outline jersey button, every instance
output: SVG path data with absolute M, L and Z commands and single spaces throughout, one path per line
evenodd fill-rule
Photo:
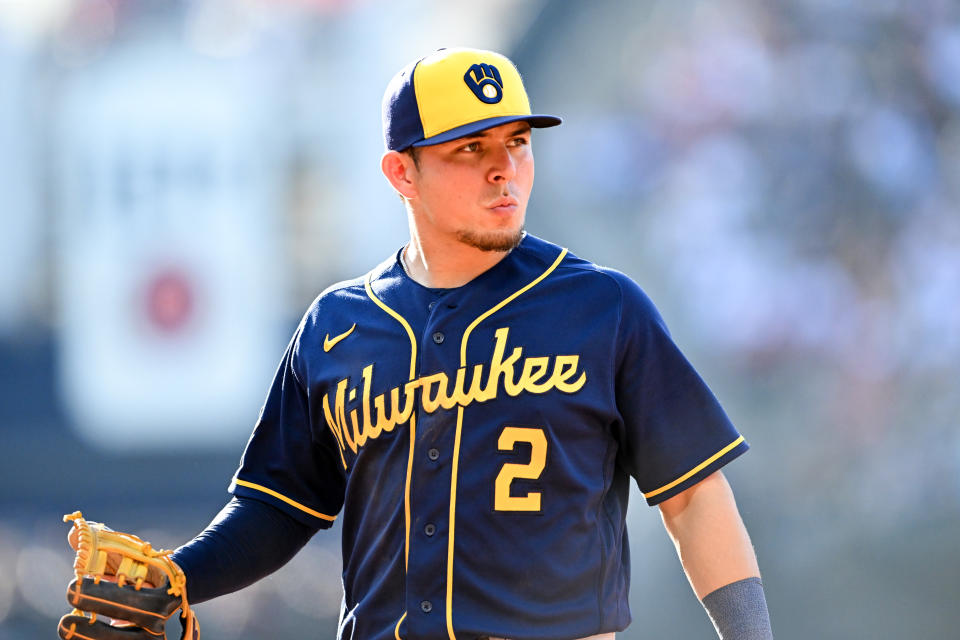
M 431 301 L 428 305 L 428 310 L 433 310 L 435 307 L 437 303 L 436 301 Z
M 435 461 L 439 459 L 440 455 L 439 449 L 434 448 L 430 448 L 427 453 L 428 457 L 431 461 Z
M 433 607 L 431 601 L 425 600 L 420 603 L 421 610 L 425 613 L 430 613 Z
M 427 523 L 424 528 L 424 533 L 428 536 L 433 536 L 436 531 L 436 526 L 432 523 Z
M 445 338 L 444 334 L 439 331 L 433 333 L 432 338 L 435 343 L 439 345 L 443 343 Z

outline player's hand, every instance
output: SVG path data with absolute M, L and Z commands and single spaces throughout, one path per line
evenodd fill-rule
M 169 558 L 170 551 L 156 550 L 137 536 L 116 532 L 101 524 L 84 520 L 79 511 L 64 518 L 74 523 L 67 540 L 76 552 L 74 565 L 76 576 L 67 588 L 67 600 L 75 609 L 60 620 L 58 631 L 61 639 L 69 640 L 166 640 L 165 624 L 179 609 L 183 631 L 180 640 L 199 640 L 199 627 L 186 599 L 185 575 Z

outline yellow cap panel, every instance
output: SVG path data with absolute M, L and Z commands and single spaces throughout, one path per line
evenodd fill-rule
M 518 71 L 508 59 L 495 53 L 469 49 L 441 51 L 422 60 L 414 71 L 414 86 L 425 138 L 429 138 L 462 125 L 489 118 L 531 114 L 529 102 Z

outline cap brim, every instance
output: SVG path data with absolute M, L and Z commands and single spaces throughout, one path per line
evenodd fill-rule
M 562 123 L 561 118 L 551 115 L 534 114 L 530 115 L 501 116 L 477 121 L 466 124 L 414 143 L 410 146 L 418 147 L 435 145 L 471 135 L 493 127 L 512 122 L 525 121 L 535 128 L 544 128 L 556 126 Z

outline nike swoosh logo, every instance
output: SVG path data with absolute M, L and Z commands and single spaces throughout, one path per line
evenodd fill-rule
M 331 339 L 329 333 L 325 337 L 323 348 L 324 352 L 328 352 L 339 342 L 347 337 L 353 332 L 357 325 L 354 322 L 353 326 L 345 332 L 338 335 Z

